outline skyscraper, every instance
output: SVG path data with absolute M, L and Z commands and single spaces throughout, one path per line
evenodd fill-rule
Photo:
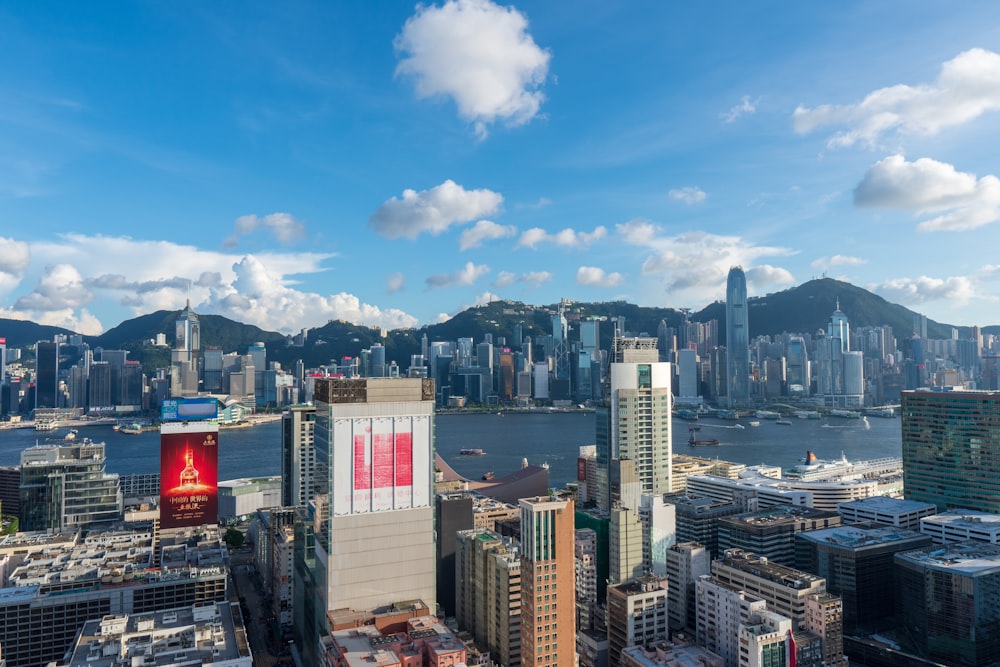
M 901 396 L 904 491 L 906 499 L 934 503 L 941 511 L 960 507 L 1000 514 L 1000 419 L 1000 392 L 924 390 L 904 391 Z
M 58 392 L 59 380 L 58 381 L 60 345 L 58 342 L 40 341 L 36 345 L 36 370 L 35 393 L 35 408 L 59 408 Z
M 574 504 L 572 500 L 559 500 L 547 497 L 520 499 L 522 544 L 521 565 L 521 606 L 522 666 L 527 667 L 572 667 L 575 663 L 575 551 Z
M 421 600 L 433 610 L 436 600 L 434 513 L 432 494 L 434 383 L 428 378 L 378 378 L 358 379 L 320 378 L 315 381 L 315 439 L 317 490 L 314 507 L 316 577 L 320 584 L 317 603 L 324 606 L 317 619 L 334 610 L 370 611 L 402 600 Z
M 732 267 L 728 275 L 726 295 L 726 356 L 727 403 L 731 406 L 748 406 L 750 401 L 749 378 L 750 369 L 748 316 L 746 276 L 742 267 Z
M 655 338 L 615 338 L 610 366 L 607 403 L 598 410 L 597 420 L 598 502 L 604 510 L 610 507 L 608 475 L 612 459 L 631 459 L 634 463 L 642 493 L 667 493 L 671 491 L 672 458 L 671 425 L 672 395 L 671 386 L 672 372 L 670 363 L 657 361 L 659 357 Z
M 282 453 L 281 466 L 282 488 L 282 505 L 286 507 L 305 505 L 312 499 L 315 481 L 314 476 L 315 463 L 314 442 L 314 424 L 316 408 L 310 405 L 295 405 L 288 408 L 282 415 Z
M 194 395 L 198 393 L 200 340 L 200 324 L 198 315 L 192 310 L 189 299 L 175 324 L 175 344 L 171 354 L 172 377 L 171 392 L 172 396 Z

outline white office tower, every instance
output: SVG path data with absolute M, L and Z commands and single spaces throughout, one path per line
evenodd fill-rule
M 198 315 L 193 311 L 188 300 L 187 304 L 175 324 L 175 343 L 171 355 L 171 396 L 182 396 L 197 395 L 199 388 L 200 324 Z
M 714 581 L 708 576 L 703 576 L 696 584 L 696 611 L 697 643 L 724 658 L 727 667 L 736 667 L 743 664 L 740 659 L 740 627 L 750 625 L 753 615 L 767 611 L 766 602 L 759 597 Z M 790 664 L 786 662 L 774 664 Z
M 692 349 L 681 349 L 678 353 L 679 381 L 679 386 L 678 397 L 685 399 L 692 399 L 699 397 L 698 390 L 699 378 L 697 360 L 697 352 Z
M 669 602 L 669 623 L 671 630 L 693 630 L 695 626 L 695 616 L 696 604 L 695 589 L 696 583 L 701 577 L 710 575 L 711 567 L 711 559 L 709 551 L 698 542 L 686 542 L 673 545 L 667 552 L 666 556 Z
M 676 505 L 664 502 L 662 495 L 654 494 L 643 494 L 640 499 L 639 516 L 643 532 L 643 562 L 644 570 L 664 578 L 667 573 L 667 552 L 676 542 Z
M 421 600 L 434 610 L 436 585 L 433 493 L 433 433 L 434 381 L 424 378 L 321 378 L 315 382 L 315 435 L 317 491 L 314 501 L 315 548 L 317 576 L 326 610 L 371 610 L 400 601 Z
M 671 467 L 671 417 L 672 403 L 671 380 L 671 363 L 659 362 L 655 338 L 616 338 L 613 343 L 612 360 L 609 370 L 608 404 L 598 412 L 597 441 L 598 466 L 608 468 L 612 459 L 629 459 L 634 461 L 642 492 L 660 494 L 672 492 Z M 609 500 L 603 508 L 611 506 Z

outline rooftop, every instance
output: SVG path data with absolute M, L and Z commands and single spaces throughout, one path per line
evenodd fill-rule
M 140 664 L 150 666 L 217 663 L 223 661 L 250 666 L 252 658 L 238 607 L 226 603 L 209 604 L 202 603 L 195 606 L 151 613 L 124 615 L 109 615 L 86 622 L 78 638 L 66 667 L 115 667 L 122 664 Z
M 722 521 L 741 523 L 753 526 L 770 526 L 796 523 L 803 520 L 808 520 L 830 518 L 839 518 L 838 513 L 802 506 L 780 505 L 761 511 L 737 515 L 726 518 Z
M 991 574 L 1000 574 L 1000 546 L 982 542 L 968 541 L 953 544 L 924 548 L 895 555 L 900 560 L 920 564 L 933 569 L 959 572 L 970 575 Z
M 928 536 L 918 532 L 877 523 L 859 523 L 818 530 L 799 533 L 798 538 L 809 540 L 816 543 L 853 549 L 866 548 L 890 544 L 904 544 L 910 542 L 928 540 Z
M 886 513 L 896 513 L 901 514 L 925 510 L 929 508 L 933 509 L 937 507 L 932 503 L 927 503 L 918 501 L 893 498 L 886 496 L 872 496 L 866 498 L 840 503 L 837 507 L 861 510 L 871 510 Z
M 996 514 L 966 509 L 955 509 L 925 517 L 922 521 L 947 524 L 951 526 L 987 532 L 995 532 L 1000 531 L 1000 515 Z

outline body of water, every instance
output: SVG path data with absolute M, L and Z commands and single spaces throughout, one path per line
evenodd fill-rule
M 437 450 L 459 473 L 477 480 L 486 472 L 493 471 L 498 477 L 518 469 L 523 457 L 533 464 L 549 463 L 551 485 L 560 486 L 575 479 L 579 447 L 595 443 L 595 412 L 541 413 L 478 413 L 437 415 L 435 422 Z M 702 418 L 698 438 L 718 438 L 721 444 L 711 447 L 691 447 L 688 443 L 688 421 L 673 420 L 673 452 L 754 465 L 763 463 L 788 468 L 802 461 L 808 449 L 822 459 L 836 459 L 845 454 L 851 461 L 901 455 L 900 419 L 870 418 L 866 421 L 830 418 L 826 420 L 791 420 L 791 426 L 761 419 L 759 427 L 749 427 L 749 420 L 741 420 L 742 430 L 735 427 L 735 422 Z M 219 441 L 220 479 L 280 475 L 280 421 L 247 428 L 221 430 Z M 159 433 L 154 431 L 136 435 L 124 435 L 107 426 L 80 427 L 78 437 L 106 443 L 108 471 L 123 474 L 159 472 Z M 30 429 L 0 430 L 0 465 L 18 465 L 22 449 L 61 439 L 69 429 L 41 433 Z M 465 448 L 483 448 L 485 456 L 460 456 L 459 451 Z

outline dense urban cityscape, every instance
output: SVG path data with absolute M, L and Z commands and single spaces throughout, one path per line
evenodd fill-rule
M 552 332 L 533 341 L 516 326 L 478 340 L 428 341 L 403 370 L 377 345 L 325 367 L 284 371 L 259 343 L 243 353 L 224 352 L 202 337 L 199 315 L 189 306 L 177 314 L 173 334 L 160 333 L 145 344 L 170 346 L 171 364 L 148 377 L 126 351 L 95 349 L 70 336 L 3 351 L 5 429 L 34 428 L 40 441 L 20 454 L 20 465 L 1 469 L 0 499 L 7 536 L 1 541 L 0 650 L 7 665 L 229 664 L 364 665 L 566 665 L 650 667 L 680 665 L 990 665 L 1000 660 L 996 596 L 1000 579 L 1000 487 L 996 458 L 1000 398 L 989 364 L 997 340 L 972 328 L 973 339 L 926 340 L 920 315 L 909 333 L 876 326 L 855 332 L 838 305 L 824 331 L 750 340 L 744 270 L 731 268 L 723 323 L 687 323 L 681 331 L 662 325 L 655 334 L 631 330 L 625 318 L 584 317 L 566 300 L 551 313 Z M 509 444 L 526 455 L 522 467 L 465 478 L 434 450 L 436 413 L 596 412 L 594 439 L 579 444 L 576 482 L 551 489 L 548 464 L 529 465 L 532 442 Z M 743 431 L 821 419 L 824 427 L 900 418 L 901 457 L 823 460 L 809 451 L 799 466 L 749 465 L 700 456 L 719 443 L 710 425 Z M 218 452 L 243 424 L 280 417 L 281 476 L 219 481 Z M 160 459 L 147 474 L 108 474 L 105 444 L 88 438 L 88 427 L 111 420 L 122 438 L 159 430 Z M 600 348 L 600 327 L 612 327 L 611 349 Z M 470 445 L 459 457 L 487 457 L 485 450 Z
M 89 3 L 40 0 L 0 5 L 0 378 L 0 667 L 1000 667 L 1000 269 L 991 233 L 999 225 L 1000 3 L 948 3 L 937 0 L 718 2 L 494 0 Z

